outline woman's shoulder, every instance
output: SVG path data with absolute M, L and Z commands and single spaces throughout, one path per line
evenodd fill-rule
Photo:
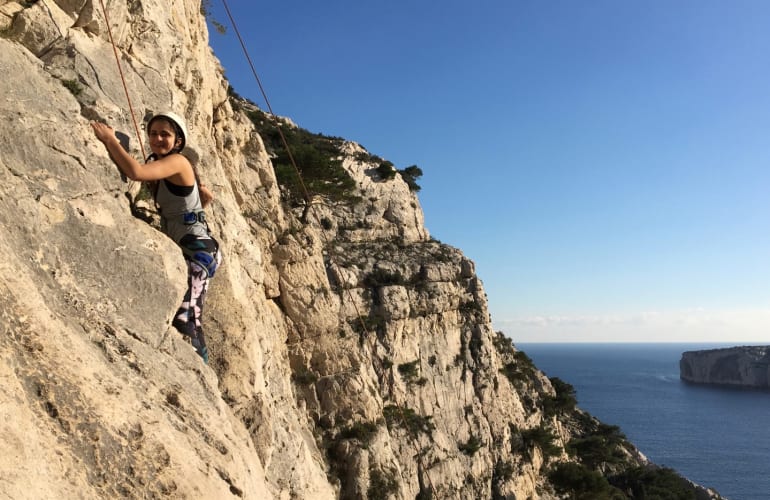
M 194 184 L 195 180 L 194 170 L 189 160 L 183 155 L 179 153 L 171 153 L 156 161 L 163 163 L 163 171 L 167 174 L 162 178 L 167 179 L 176 184 L 186 186 L 190 186 Z
M 163 158 L 170 159 L 175 162 L 181 162 L 191 167 L 192 169 L 192 164 L 187 156 L 186 156 L 180 152 L 172 152 Z
M 148 161 L 161 162 L 176 163 L 180 163 L 188 165 L 192 167 L 190 160 L 183 154 L 179 152 L 173 152 L 162 156 L 158 156 L 153 154 L 148 157 Z

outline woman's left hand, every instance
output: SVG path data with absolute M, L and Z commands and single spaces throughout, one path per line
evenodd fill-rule
M 204 185 L 199 185 L 199 192 L 201 200 L 202 205 L 204 208 L 208 205 L 213 201 L 214 197 L 213 193 Z

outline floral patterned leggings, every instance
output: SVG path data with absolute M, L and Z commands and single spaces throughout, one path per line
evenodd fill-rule
M 210 278 L 208 271 L 197 262 L 189 258 L 185 258 L 188 269 L 188 287 L 182 302 L 174 317 L 172 324 L 178 331 L 190 339 L 191 343 L 203 360 L 208 364 L 208 351 L 206 344 L 201 322 L 205 296 L 208 290 Z M 214 249 L 213 254 L 218 264 L 221 259 L 218 249 Z

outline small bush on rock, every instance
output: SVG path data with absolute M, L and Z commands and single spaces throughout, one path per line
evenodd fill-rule
M 381 179 L 385 181 L 395 178 L 396 174 L 396 170 L 392 162 L 388 161 L 384 161 L 375 169 Z
M 477 437 L 472 435 L 466 443 L 461 443 L 458 447 L 461 452 L 469 456 L 473 456 L 483 445 L 482 441 Z
M 620 491 L 610 485 L 606 478 L 602 476 L 599 472 L 593 471 L 579 464 L 571 463 L 559 463 L 549 472 L 548 477 L 557 493 L 567 495 L 569 499 L 582 500 L 625 500 L 626 496 Z
M 384 407 L 384 416 L 389 430 L 396 428 L 404 428 L 411 436 L 416 436 L 421 433 L 431 435 L 433 430 L 435 429 L 435 425 L 431 421 L 432 417 L 419 415 L 413 410 L 409 408 L 403 408 L 393 405 L 389 405 Z

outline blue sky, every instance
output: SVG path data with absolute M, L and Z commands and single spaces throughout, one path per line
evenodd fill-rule
M 230 7 L 276 114 L 288 117 L 307 130 L 350 139 L 402 168 L 416 163 L 423 171 L 420 196 L 427 228 L 435 238 L 460 249 L 475 262 L 488 295 L 493 324 L 517 341 L 711 341 L 727 343 L 770 343 L 770 2 L 747 0 L 560 1 L 392 2 L 231 2 Z M 229 28 L 224 36 L 211 29 L 211 43 L 236 91 L 266 107 L 221 4 L 213 1 L 212 17 Z

